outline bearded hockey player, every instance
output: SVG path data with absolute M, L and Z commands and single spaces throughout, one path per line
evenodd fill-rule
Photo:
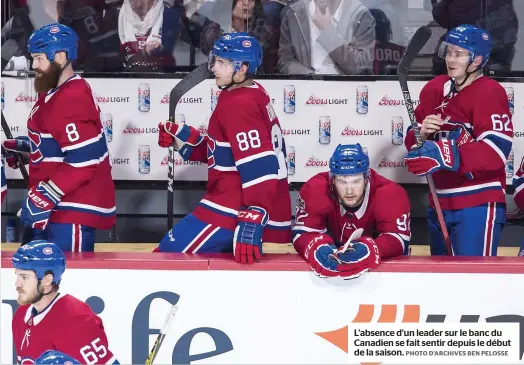
M 439 49 L 439 55 L 446 60 L 448 75 L 439 76 L 428 82 L 421 91 L 419 104 L 416 109 L 416 117 L 424 143 L 421 148 L 413 148 L 416 144 L 414 133 L 409 127 L 405 140 L 405 145 L 409 152 L 405 159 L 409 171 L 420 176 L 432 174 L 447 229 L 450 236 L 453 255 L 470 256 L 496 256 L 501 232 L 506 222 L 505 199 L 506 181 L 505 164 L 512 148 L 513 128 L 507 95 L 503 87 L 497 81 L 482 75 L 482 69 L 486 65 L 491 49 L 491 36 L 484 30 L 471 25 L 464 25 L 451 30 L 446 36 Z M 447 255 L 445 243 L 431 196 L 428 217 L 431 255 Z
M 330 171 L 317 174 L 307 181 L 300 191 L 296 206 L 296 219 L 293 229 L 293 244 L 298 253 L 310 264 L 315 274 L 321 277 L 342 277 L 347 280 L 358 277 L 363 273 L 380 265 L 380 260 L 408 253 L 410 238 L 410 204 L 405 190 L 397 184 L 381 176 L 369 167 L 369 158 L 359 143 L 355 145 L 338 145 L 329 162 Z
M 270 99 L 263 87 L 252 79 L 262 60 L 262 50 L 256 38 L 240 32 L 223 35 L 216 41 L 210 56 L 210 69 L 215 75 L 216 84 L 222 89 L 217 105 L 209 121 L 208 136 L 203 136 L 194 128 L 181 123 L 163 122 L 159 124 L 159 146 L 168 147 L 176 140 L 176 149 L 183 159 L 208 163 L 208 177 L 207 192 L 194 211 L 179 222 L 167 233 L 160 243 L 159 250 L 163 252 L 233 252 L 236 262 L 251 263 L 262 258 L 262 242 L 287 243 L 291 241 L 291 206 L 287 176 L 286 152 L 279 121 L 272 107 Z
M 110 350 L 102 321 L 99 317 L 94 314 L 88 305 L 72 296 L 67 294 L 60 294 L 58 290 L 66 265 L 64 254 L 56 244 L 42 240 L 32 241 L 21 247 L 15 252 L 12 261 L 15 272 L 19 306 L 14 315 L 12 322 L 13 340 L 19 364 L 34 363 L 36 359 L 46 351 L 55 350 L 62 352 L 86 364 L 118 364 L 116 358 Z
M 33 58 L 33 68 L 36 72 L 34 86 L 39 96 L 30 113 L 27 124 L 29 136 L 3 141 L 3 146 L 6 151 L 30 153 L 29 170 L 29 190 L 27 198 L 22 205 L 21 220 L 25 226 L 44 231 L 46 237 L 59 245 L 63 251 L 94 251 L 95 229 L 109 229 L 115 224 L 115 192 L 106 140 L 100 118 L 100 111 L 88 83 L 73 71 L 71 63 L 77 57 L 78 39 L 73 30 L 61 24 L 51 24 L 36 30 L 28 40 L 28 50 Z

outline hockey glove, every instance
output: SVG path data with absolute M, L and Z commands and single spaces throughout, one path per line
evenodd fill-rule
M 441 170 L 456 171 L 459 169 L 460 163 L 460 155 L 454 139 L 447 138 L 443 138 L 437 142 L 433 141 L 425 141 L 422 147 L 410 151 L 405 157 L 405 159 L 408 171 L 419 176 L 425 176 Z
M 4 157 L 8 166 L 14 169 L 19 168 L 19 161 L 17 153 L 28 154 L 31 152 L 30 145 L 30 139 L 26 135 L 21 137 L 17 137 L 13 139 L 7 139 L 2 142 L 2 154 Z
M 304 255 L 305 258 L 311 266 L 314 273 L 318 276 L 323 278 L 328 277 L 334 277 L 339 276 L 337 268 L 338 263 L 331 257 L 338 248 L 333 243 L 332 238 L 327 235 L 323 234 L 322 235 L 315 237 L 308 245 L 305 250 Z
M 241 210 L 238 215 L 238 222 L 234 233 L 233 246 L 235 261 L 241 263 L 254 263 L 255 259 L 260 260 L 263 254 L 262 245 L 263 231 L 269 217 L 265 209 L 255 206 L 250 206 L 245 210 Z
M 342 247 L 335 252 L 332 256 L 332 259 L 338 263 L 338 270 L 340 270 L 345 280 L 357 278 L 364 273 L 379 266 L 381 262 L 381 256 L 377 245 L 371 237 L 361 237 L 356 241 L 352 242 L 347 246 Z
M 194 128 L 182 123 L 175 123 L 168 121 L 164 122 L 160 122 L 158 126 L 159 130 L 159 137 L 158 144 L 162 147 L 170 147 L 175 141 L 175 148 L 184 160 L 188 160 L 192 152 L 192 148 L 200 144 L 203 139 L 199 132 Z
M 32 187 L 28 192 L 28 196 L 22 206 L 21 216 L 21 220 L 24 225 L 43 230 L 45 230 L 49 219 L 55 206 L 59 203 L 62 196 L 57 190 L 52 183 L 41 182 L 36 186 Z

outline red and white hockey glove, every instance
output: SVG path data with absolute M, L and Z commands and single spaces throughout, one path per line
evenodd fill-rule
M 159 135 L 158 144 L 162 147 L 166 148 L 171 146 L 175 141 L 175 148 L 184 160 L 188 160 L 192 152 L 192 148 L 201 143 L 203 139 L 199 131 L 182 123 L 175 123 L 168 121 L 164 122 L 160 122 L 158 126 L 159 130 Z
M 55 187 L 53 183 L 40 182 L 37 186 L 32 187 L 28 192 L 28 196 L 22 205 L 21 216 L 22 223 L 26 226 L 43 230 L 45 230 L 49 219 L 55 206 L 60 202 L 62 195 L 57 187 Z
M 374 240 L 370 237 L 360 237 L 338 249 L 333 255 L 333 259 L 339 264 L 337 269 L 341 271 L 343 279 L 352 279 L 357 278 L 364 273 L 379 266 L 381 262 L 381 258 L 378 246 Z
M 29 137 L 25 136 L 21 136 L 13 139 L 7 139 L 2 142 L 2 154 L 7 164 L 10 168 L 17 169 L 19 168 L 19 160 L 17 154 L 20 153 L 24 158 L 24 160 L 29 158 L 30 151 L 30 141 Z
M 437 142 L 433 141 L 425 141 L 421 147 L 413 149 L 405 156 L 405 160 L 408 170 L 412 173 L 419 176 L 425 176 L 436 172 L 440 170 L 457 171 L 460 166 L 460 155 L 455 140 L 450 138 L 451 136 L 451 132 L 448 138 L 443 138 Z
M 255 260 L 260 260 L 263 254 L 262 247 L 262 241 L 264 228 L 267 223 L 269 217 L 267 211 L 261 207 L 251 206 L 244 210 L 239 211 L 237 226 L 234 233 L 233 244 L 233 249 L 235 261 L 239 263 L 244 263 L 252 264 Z
M 337 249 L 336 245 L 333 242 L 332 238 L 325 233 L 314 238 L 308 245 L 305 250 L 304 255 L 305 258 L 311 266 L 314 273 L 321 278 L 341 276 L 337 268 L 338 264 L 336 260 L 334 260 L 332 256 Z

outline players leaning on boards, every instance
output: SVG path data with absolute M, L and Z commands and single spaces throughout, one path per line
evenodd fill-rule
M 293 229 L 293 244 L 298 253 L 310 264 L 316 275 L 323 277 L 339 276 L 347 279 L 355 278 L 370 269 L 376 268 L 383 259 L 408 253 L 411 235 L 410 228 L 410 206 L 407 194 L 401 186 L 381 176 L 369 167 L 369 158 L 360 145 L 338 145 L 329 162 L 330 171 L 317 174 L 307 181 L 300 190 L 296 205 L 296 219 Z
M 482 74 L 491 50 L 491 37 L 486 31 L 471 25 L 462 25 L 448 32 L 439 50 L 439 55 L 446 60 L 448 75 L 440 75 L 428 82 L 421 91 L 420 103 L 415 110 L 424 144 L 420 149 L 412 149 L 416 143 L 413 130 L 409 127 L 404 144 L 410 152 L 405 156 L 408 171 L 420 176 L 433 174 L 437 193 L 451 241 L 453 254 L 469 256 L 496 256 L 500 235 L 506 221 L 505 193 L 506 187 L 505 163 L 512 148 L 513 128 L 506 91 L 498 82 Z M 446 255 L 446 248 L 433 203 L 430 196 L 431 205 L 428 212 L 431 255 Z
M 184 160 L 200 161 L 208 164 L 208 177 L 207 192 L 194 211 L 175 224 L 160 242 L 159 250 L 163 252 L 233 252 L 236 262 L 251 263 L 262 257 L 262 242 L 289 243 L 291 239 L 291 204 L 287 177 L 286 150 L 278 118 L 272 107 L 270 99 L 263 87 L 252 79 L 262 60 L 262 50 L 256 39 L 242 32 L 222 35 L 215 43 L 210 55 L 209 66 L 221 91 L 217 105 L 210 118 L 207 137 L 194 128 L 181 123 L 163 122 L 159 124 L 159 146 L 168 147 L 175 141 L 175 148 Z
M 86 364 L 118 364 L 117 359 L 110 350 L 102 321 L 98 316 L 94 314 L 89 306 L 71 295 L 58 293 L 59 287 L 66 265 L 64 254 L 56 244 L 42 240 L 36 240 L 28 243 L 17 250 L 12 258 L 12 262 L 15 269 L 16 281 L 15 285 L 18 293 L 17 301 L 19 305 L 14 315 L 12 322 L 13 339 L 18 362 L 22 364 L 32 363 L 47 350 L 55 350 L 60 351 Z
M 63 251 L 94 251 L 95 229 L 109 229 L 115 224 L 115 187 L 112 179 L 108 148 L 100 117 L 100 110 L 88 82 L 74 73 L 71 63 L 77 57 L 78 37 L 71 28 L 60 24 L 51 24 L 35 30 L 28 41 L 28 49 L 33 59 L 32 66 L 36 73 L 34 83 L 38 98 L 29 115 L 27 123 L 28 136 L 3 141 L 3 149 L 15 152 L 30 153 L 29 166 L 29 190 L 27 198 L 22 204 L 21 220 L 26 227 L 32 227 L 36 233 L 32 237 L 43 237 L 58 243 Z

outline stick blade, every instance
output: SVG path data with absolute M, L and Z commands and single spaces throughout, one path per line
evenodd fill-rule
M 207 61 L 196 68 L 188 74 L 172 89 L 170 93 L 169 112 L 169 116 L 170 120 L 174 121 L 175 112 L 179 101 L 187 92 L 200 83 L 211 76 L 213 72 L 209 71 Z

